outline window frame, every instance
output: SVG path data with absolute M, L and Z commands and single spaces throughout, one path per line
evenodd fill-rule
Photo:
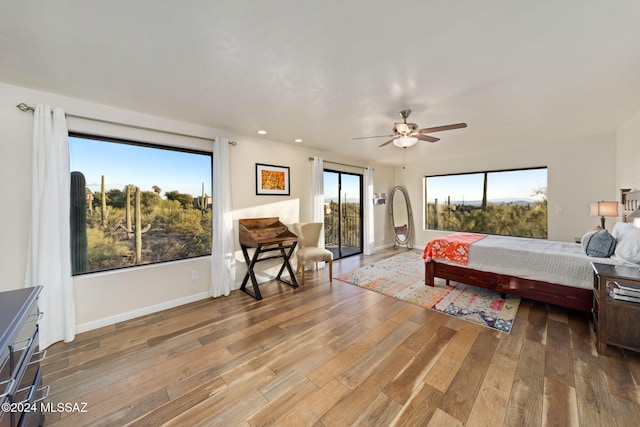
M 210 171 L 210 181 L 211 189 L 213 189 L 213 151 L 208 151 L 165 144 L 135 140 L 136 139 L 127 139 L 120 137 L 112 137 L 103 135 L 99 135 L 85 132 L 69 131 L 68 134 L 69 138 L 76 138 L 87 139 L 109 143 L 113 143 L 175 152 L 202 155 L 209 157 Z M 111 272 L 118 270 L 146 267 L 173 262 L 177 262 L 206 257 L 210 257 L 213 253 L 213 242 L 211 240 L 208 253 L 177 258 L 156 261 L 138 264 L 117 266 L 98 270 L 79 272 L 72 272 L 72 277 Z M 212 203 L 211 210 L 213 215 L 214 206 Z M 73 172 L 70 167 L 69 173 Z
M 428 228 L 429 219 L 428 214 L 429 201 L 427 192 L 428 188 L 427 178 L 433 178 L 455 176 L 478 175 L 486 174 L 488 176 L 493 173 L 512 172 L 517 172 L 533 170 L 538 170 L 545 169 L 547 177 L 546 185 L 543 187 L 548 189 L 548 176 L 549 166 L 533 166 L 531 167 L 498 169 L 467 172 L 452 173 L 428 175 L 423 175 L 423 224 L 422 222 L 423 231 L 437 231 L 456 232 L 461 230 L 449 230 Z M 548 237 L 548 202 L 546 194 L 544 199 L 547 204 L 547 213 L 546 211 L 547 220 L 545 226 L 545 233 Z M 485 232 L 481 232 L 487 234 L 492 234 Z

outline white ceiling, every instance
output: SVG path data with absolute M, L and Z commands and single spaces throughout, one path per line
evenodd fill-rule
M 424 127 L 467 122 L 468 128 L 433 134 L 442 140 L 434 145 L 422 141 L 414 153 L 452 155 L 474 149 L 566 140 L 613 131 L 640 108 L 640 0 L 567 0 L 557 1 L 471 0 L 356 0 L 272 0 L 160 1 L 156 0 L 91 2 L 62 0 L 35 2 L 0 0 L 0 81 L 255 136 L 258 129 L 267 129 L 266 139 L 292 143 L 301 137 L 305 146 L 326 149 L 358 157 L 399 164 L 403 151 L 391 145 L 378 149 L 384 138 L 353 141 L 352 137 L 390 134 L 398 112 L 406 107 L 413 110 L 410 121 Z

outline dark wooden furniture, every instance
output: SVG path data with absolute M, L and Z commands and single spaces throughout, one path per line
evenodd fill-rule
M 592 305 L 592 291 L 588 289 L 577 288 L 546 282 L 478 270 L 441 263 L 432 260 L 425 263 L 425 285 L 434 286 L 435 277 L 441 278 L 488 289 L 503 293 L 509 294 L 583 311 L 591 311 Z
M 39 405 L 48 392 L 48 387 L 40 387 L 41 375 L 40 362 L 44 356 L 44 352 L 38 352 L 38 327 L 37 322 L 40 317 L 37 307 L 37 299 L 42 287 L 36 287 L 0 292 L 0 402 L 4 405 L 0 411 L 0 427 L 5 427 L 43 425 L 44 416 Z M 9 411 L 5 411 L 7 404 Z
M 598 352 L 605 353 L 608 344 L 640 352 L 640 303 L 628 302 L 611 298 L 607 292 L 607 283 L 616 282 L 640 290 L 640 267 L 635 267 L 592 263 L 594 274 L 593 303 L 593 325 L 596 333 Z
M 625 222 L 631 222 L 628 217 L 631 214 L 639 209 L 640 209 L 640 190 L 632 191 L 628 189 L 622 189 L 621 192 L 622 216 L 622 220 Z
M 263 218 L 239 219 L 239 240 L 247 266 L 247 270 L 240 289 L 258 300 L 263 299 L 254 272 L 255 263 L 278 258 L 283 258 L 282 265 L 275 279 L 295 288 L 299 287 L 290 263 L 290 259 L 297 244 L 297 236 L 289 231 L 286 225 L 282 224 L 277 217 Z M 280 278 L 285 268 L 289 271 L 290 282 Z M 246 288 L 249 278 L 253 286 L 253 293 Z M 251 247 L 256 250 L 250 258 L 248 251 Z M 276 252 L 269 256 L 261 257 L 261 254 Z

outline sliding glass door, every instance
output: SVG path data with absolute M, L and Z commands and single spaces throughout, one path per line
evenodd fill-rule
M 332 252 L 335 259 L 362 253 L 362 183 L 363 179 L 362 175 L 324 169 L 324 183 L 325 205 L 324 214 L 325 236 L 325 247 Z

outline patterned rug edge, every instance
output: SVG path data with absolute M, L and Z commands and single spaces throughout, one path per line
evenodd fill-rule
M 417 251 L 408 251 L 335 276 L 336 280 L 444 314 L 508 334 L 511 330 L 521 301 L 520 297 L 508 295 L 504 298 L 494 291 L 454 282 L 451 286 L 447 286 L 441 278 L 435 288 L 424 286 L 424 270 L 422 258 Z M 415 298 L 416 294 L 423 298 Z

